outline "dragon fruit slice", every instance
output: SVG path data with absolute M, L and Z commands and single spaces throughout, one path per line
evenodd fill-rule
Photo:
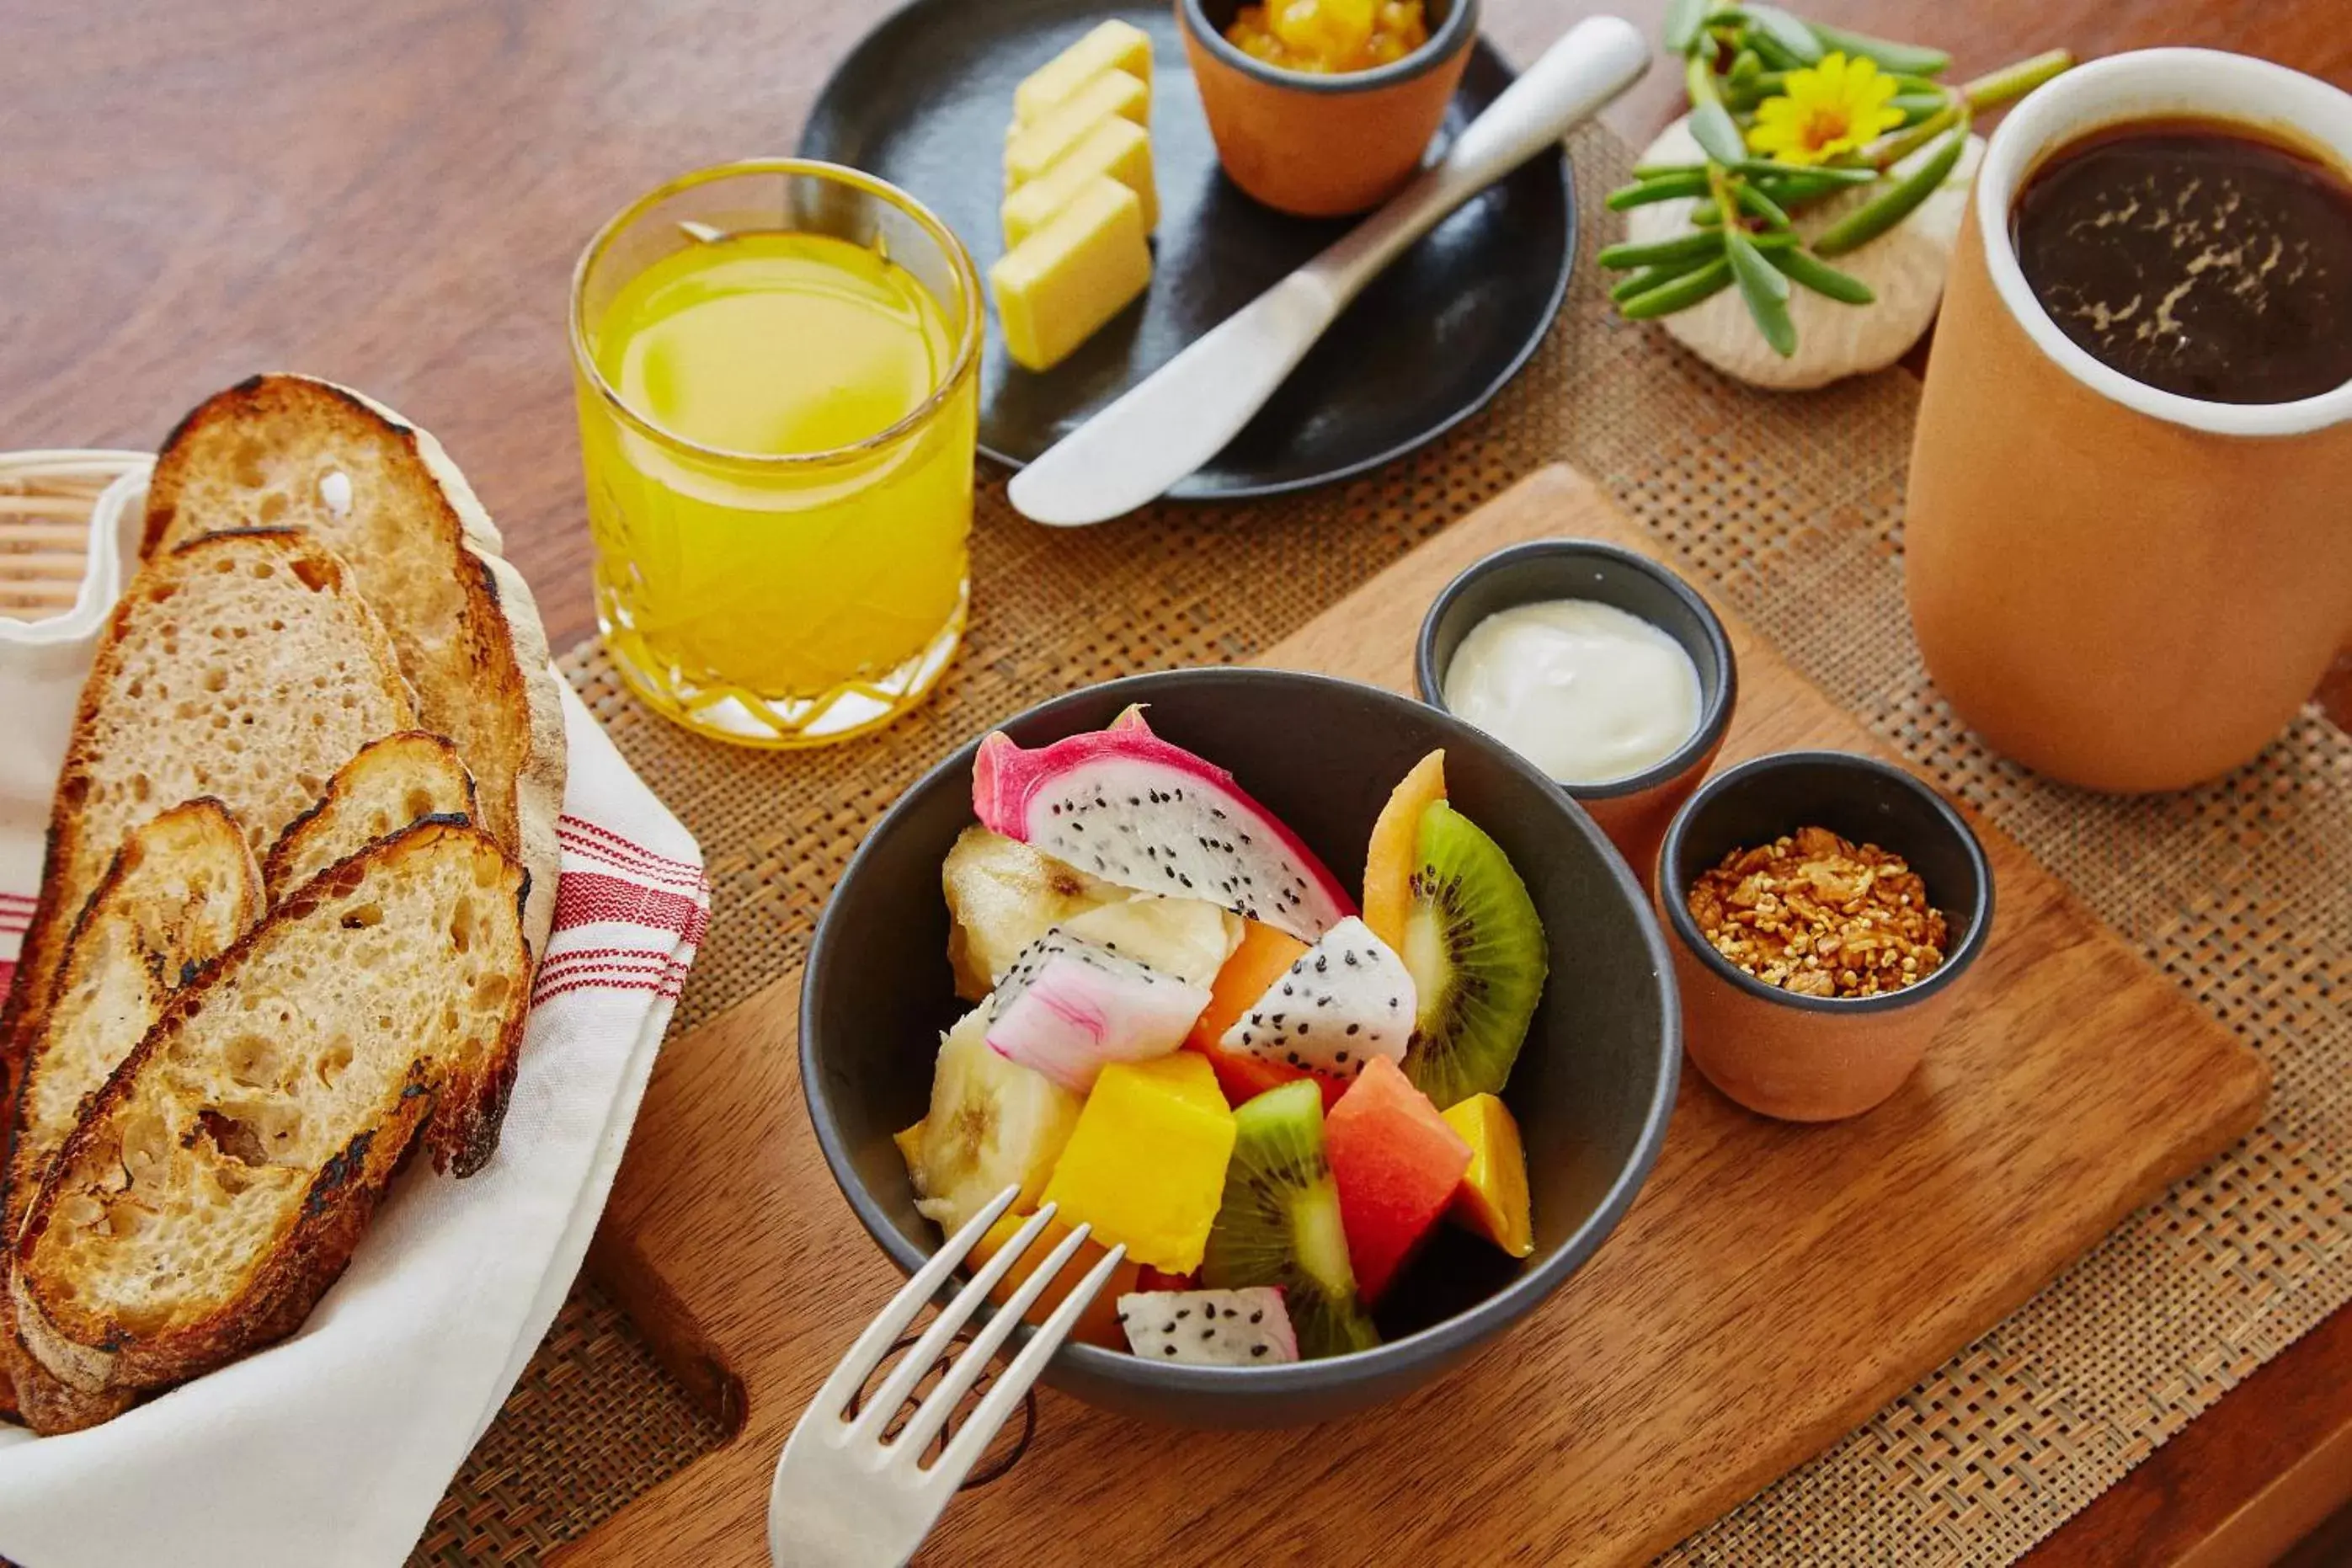
M 1402 1062 L 1414 1027 L 1417 997 L 1414 984 L 1400 957 L 1352 915 L 1336 924 L 1311 947 L 1229 1028 L 1219 1043 L 1227 1050 L 1350 1080 L 1376 1056 Z
M 1074 735 L 1038 749 L 1024 749 L 999 731 L 982 740 L 973 767 L 974 810 L 982 825 L 1108 880 L 1140 889 L 1208 900 L 1311 942 L 1356 909 L 1350 897 L 1314 853 L 1237 785 L 1229 773 L 1153 734 L 1132 707 L 1105 730 Z
M 1198 1365 L 1255 1366 L 1295 1362 L 1299 1358 L 1297 1341 L 1279 1287 L 1255 1287 L 1247 1289 L 1134 1293 L 1118 1297 L 1117 1313 L 1134 1354 L 1156 1361 Z
M 1151 968 L 1055 928 L 1025 948 L 998 986 L 985 1043 L 1001 1056 L 1037 1071 L 1074 1093 L 1087 1094 L 1103 1065 L 1162 1057 L 1177 1048 L 1212 997 L 1209 990 Z

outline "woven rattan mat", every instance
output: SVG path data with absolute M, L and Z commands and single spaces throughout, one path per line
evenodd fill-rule
M 2039 1297 L 1835 1447 L 1669 1555 L 1685 1563 L 2003 1562 L 2021 1552 L 2352 1293 L 2352 742 L 2313 712 L 2236 778 L 2193 795 L 2117 802 L 2049 785 L 1987 755 L 1929 689 L 1907 634 L 1899 583 L 1903 475 L 1918 385 L 1901 372 L 1804 396 L 1755 395 L 1718 378 L 1652 331 L 1615 321 L 1586 268 L 1544 350 L 1488 411 L 1427 451 L 1354 484 L 1249 507 L 1167 510 L 1125 525 L 1069 534 L 1023 524 L 992 485 L 982 496 L 975 545 L 976 614 L 968 647 L 935 703 L 877 741 L 815 754 L 764 757 L 694 740 L 633 705 L 591 646 L 564 664 L 630 759 L 702 840 L 715 889 L 713 927 L 678 1013 L 681 1028 L 707 1020 L 799 962 L 815 915 L 866 825 L 931 761 L 996 718 L 1069 687 L 1140 669 L 1243 658 L 1290 631 L 1406 550 L 1545 461 L 1566 459 L 1600 481 L 1681 561 L 1838 701 L 2019 838 L 2151 960 L 2266 1056 L 2277 1083 L 2270 1120 L 2244 1144 L 2127 1222 Z M 716 1440 L 607 1304 L 583 1287 L 436 1514 L 417 1554 L 428 1563 L 514 1562 L 583 1530 Z M 1617 138 L 1589 129 L 1571 142 L 1581 191 L 1606 190 L 1631 162 Z

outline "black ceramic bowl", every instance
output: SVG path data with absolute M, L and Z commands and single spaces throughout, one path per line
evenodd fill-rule
M 1538 1304 L 1591 1255 L 1622 1215 L 1652 1166 L 1673 1105 L 1681 1047 L 1679 1013 L 1663 937 L 1647 900 L 1588 818 L 1523 760 L 1467 725 L 1391 692 L 1328 678 L 1277 670 L 1204 668 L 1137 677 L 1088 689 L 1034 708 L 1003 727 L 1026 746 L 1106 725 L 1129 703 L 1145 703 L 1155 731 L 1227 768 L 1354 888 L 1373 822 L 1393 784 L 1429 750 L 1444 747 L 1451 800 L 1499 842 L 1528 886 L 1550 939 L 1550 979 L 1505 1096 L 1528 1145 L 1537 1252 L 1522 1261 L 1446 1226 L 1380 1306 L 1382 1347 L 1347 1356 L 1265 1369 L 1171 1366 L 1076 1343 L 1055 1355 L 1047 1381 L 1088 1402 L 1139 1416 L 1206 1426 L 1271 1426 L 1332 1420 L 1410 1391 L 1455 1364 Z M 801 1067 L 812 1122 L 832 1171 L 859 1219 L 901 1269 L 911 1272 L 940 1243 L 938 1229 L 921 1217 L 892 1134 L 925 1114 L 939 1032 L 955 1019 L 939 868 L 955 837 L 972 821 L 969 744 L 909 789 L 866 837 L 822 917 L 808 962 L 801 1011 Z
M 1600 784 L 1560 782 L 1559 786 L 1584 806 L 1645 880 L 1668 822 L 1707 771 L 1728 729 L 1738 692 L 1736 662 L 1725 627 L 1704 598 L 1681 577 L 1648 557 L 1599 541 L 1549 538 L 1508 547 L 1473 563 L 1439 595 L 1421 625 L 1416 654 L 1416 683 L 1423 700 L 1444 710 L 1444 676 L 1463 641 L 1475 626 L 1498 611 L 1548 599 L 1587 599 L 1614 606 L 1661 627 L 1675 639 L 1693 660 L 1701 683 L 1698 727 L 1683 745 L 1660 763 L 1636 774 Z
M 1785 1120 L 1820 1122 L 1861 1113 L 1890 1097 L 1914 1070 L 1945 1016 L 1957 988 L 1991 938 L 1994 910 L 1993 872 L 1981 845 L 1962 816 L 1933 789 L 1901 767 L 1870 757 L 1838 752 L 1807 751 L 1769 754 L 1727 769 L 1692 796 L 1668 829 L 1658 860 L 1659 894 L 1673 937 L 1692 1058 L 1710 1082 L 1744 1106 Z M 1743 972 L 1712 947 L 1687 910 L 1687 891 L 1701 875 L 1734 851 L 1766 844 L 1805 826 L 1822 826 L 1855 844 L 1874 844 L 1902 858 L 1922 879 L 1929 902 L 1946 916 L 1945 961 L 1927 978 L 1898 990 L 1864 997 L 1821 997 L 1790 993 Z

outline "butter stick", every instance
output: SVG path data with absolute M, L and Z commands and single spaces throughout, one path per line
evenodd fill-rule
M 1132 190 L 1108 176 L 1097 176 L 1084 185 L 1055 216 L 996 262 L 990 274 L 1007 352 L 1016 363 L 1034 372 L 1051 369 L 1146 290 L 1152 266 L 1139 198 Z
M 1118 116 L 1144 126 L 1148 119 L 1148 94 L 1140 81 L 1122 70 L 1103 71 L 1034 123 L 1014 126 L 1005 147 L 1004 164 L 1008 192 L 1035 178 L 1074 148 L 1101 121 Z
M 1016 247 L 1039 229 L 1097 177 L 1110 177 L 1136 193 L 1147 233 L 1156 228 L 1159 209 L 1149 136 L 1129 121 L 1115 117 L 1101 121 L 1075 146 L 1035 178 L 1012 191 L 1003 205 L 1003 224 L 1007 247 Z
M 1147 114 L 1151 74 L 1151 46 L 1148 34 L 1123 20 L 1106 20 L 1023 81 L 1014 91 L 1015 123 L 1025 125 L 1039 119 L 1081 89 L 1093 78 L 1108 70 L 1120 70 L 1139 80 L 1146 91 Z

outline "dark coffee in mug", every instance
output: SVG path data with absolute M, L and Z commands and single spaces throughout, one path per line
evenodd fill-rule
M 2067 337 L 2109 368 L 2159 390 L 2210 402 L 2274 405 L 2315 396 L 2352 382 L 2352 184 L 2341 170 L 2236 122 L 2173 119 L 2128 122 L 2095 131 L 2052 153 L 2031 174 L 2011 212 L 2011 234 L 2020 268 L 2039 302 Z

